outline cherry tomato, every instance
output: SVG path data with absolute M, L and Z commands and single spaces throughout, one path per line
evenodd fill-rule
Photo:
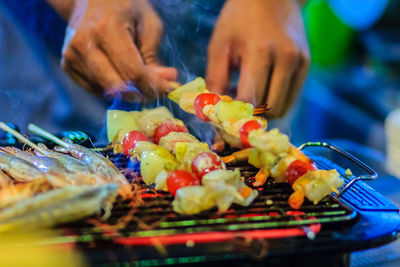
M 206 174 L 214 170 L 223 168 L 223 164 L 221 158 L 220 158 L 215 154 L 211 152 L 200 152 L 193 160 L 191 166 L 192 172 L 199 177 L 202 181 L 202 177 Z
M 307 163 L 300 160 L 295 160 L 289 165 L 286 171 L 286 177 L 290 185 L 291 184 L 292 185 L 297 179 L 303 175 L 308 171 L 311 171 L 317 169 L 314 167 L 316 166 L 311 163 Z
M 167 135 L 171 132 L 184 132 L 188 133 L 188 130 L 186 126 L 184 124 L 183 126 L 176 123 L 175 121 L 171 120 L 167 120 L 161 124 L 155 129 L 154 140 L 154 142 L 158 145 L 161 138 Z
M 203 108 L 207 105 L 214 105 L 220 101 L 221 99 L 218 95 L 211 93 L 204 93 L 197 96 L 194 103 L 195 110 L 198 117 L 200 119 L 204 121 L 210 121 L 210 119 L 206 116 L 203 113 Z
M 128 156 L 130 155 L 129 152 L 130 149 L 133 149 L 138 141 L 149 141 L 149 140 L 142 132 L 138 131 L 130 131 L 130 132 L 126 134 L 123 140 L 122 145 L 123 150 L 125 155 Z
M 260 129 L 262 127 L 261 123 L 256 120 L 250 120 L 243 124 L 241 128 L 240 129 L 240 137 L 242 144 L 246 147 L 251 147 L 251 146 L 248 140 L 249 133 L 254 130 Z
M 187 171 L 183 170 L 174 170 L 168 174 L 166 181 L 167 187 L 169 192 L 175 196 L 177 190 L 184 187 L 194 185 L 200 185 L 200 181 L 198 177 Z

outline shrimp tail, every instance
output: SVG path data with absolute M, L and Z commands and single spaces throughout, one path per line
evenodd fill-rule
M 289 198 L 289 204 L 291 208 L 298 210 L 300 208 L 304 201 L 304 191 L 302 190 L 298 190 L 300 191 L 295 191 L 294 194 L 293 192 Z

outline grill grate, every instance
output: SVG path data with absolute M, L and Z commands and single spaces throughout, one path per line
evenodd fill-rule
M 171 242 L 171 236 L 190 235 L 199 238 L 199 234 L 208 236 L 208 241 L 212 240 L 211 233 L 222 233 L 218 238 L 224 238 L 223 233 L 235 233 L 259 230 L 267 237 L 273 236 L 284 237 L 303 235 L 309 231 L 317 232 L 321 229 L 328 229 L 343 228 L 344 223 L 354 222 L 356 217 L 357 213 L 330 195 L 316 205 L 306 200 L 299 212 L 293 211 L 288 204 L 288 198 L 293 191 L 288 184 L 276 184 L 272 180 L 268 180 L 265 186 L 258 188 L 260 195 L 249 207 L 244 207 L 234 204 L 228 211 L 220 213 L 215 209 L 190 216 L 179 215 L 173 212 L 171 203 L 173 198 L 169 193 L 159 192 L 145 186 L 139 178 L 133 177 L 143 188 L 141 192 L 143 203 L 136 208 L 134 216 L 140 220 L 130 220 L 123 229 L 110 231 L 109 225 L 115 225 L 118 219 L 127 214 L 132 209 L 127 203 L 117 202 L 112 211 L 112 216 L 107 220 L 106 224 L 94 226 L 83 222 L 70 224 L 66 227 L 73 232 L 79 242 L 106 241 L 112 239 L 117 242 L 134 245 L 139 244 L 152 243 L 151 238 L 169 237 L 165 242 Z M 245 182 L 250 186 L 254 181 L 253 177 L 258 170 L 248 165 L 239 163 L 235 166 L 228 166 L 228 168 L 238 167 L 245 178 Z M 130 163 L 124 156 L 108 154 L 110 159 L 120 168 L 125 168 Z M 180 243 L 187 239 L 183 238 L 172 242 Z

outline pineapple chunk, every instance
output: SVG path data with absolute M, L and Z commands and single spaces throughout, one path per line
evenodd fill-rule
M 140 129 L 146 136 L 150 138 L 154 136 L 154 132 L 157 127 L 162 123 L 167 120 L 171 119 L 179 121 L 180 120 L 175 119 L 168 109 L 163 106 L 162 106 L 152 109 L 145 109 L 141 112 L 132 112 L 133 116 L 136 117 L 137 122 L 138 120 L 138 125 Z
M 199 153 L 204 152 L 208 152 L 210 151 L 209 147 L 207 143 L 202 143 L 198 142 L 196 143 L 180 142 L 175 143 L 174 154 L 175 155 L 177 160 L 181 163 L 186 170 L 191 171 L 191 164 L 193 160 Z
M 177 103 L 179 103 L 179 101 L 182 95 L 186 93 L 197 92 L 203 93 L 206 89 L 206 85 L 205 82 L 203 78 L 196 78 L 196 79 L 190 82 L 185 84 L 180 87 L 169 93 L 168 97 L 173 101 Z
M 117 141 L 117 143 L 121 143 L 125 135 L 129 132 L 135 130 L 139 130 L 139 126 L 130 112 L 119 110 L 107 110 L 107 133 L 109 142 Z
M 170 132 L 170 133 L 160 139 L 159 145 L 165 148 L 171 152 L 175 150 L 175 145 L 178 143 L 199 143 L 199 141 L 192 135 L 188 133 L 182 132 Z
M 253 116 L 254 110 L 254 108 L 252 104 L 239 101 L 233 101 L 227 102 L 223 101 L 219 101 L 214 107 L 216 114 L 218 119 L 222 122 L 229 120 L 237 120 L 247 118 Z
M 168 172 L 174 170 L 178 165 L 178 163 L 172 154 L 171 154 L 165 149 L 160 147 L 159 149 L 152 151 L 146 151 L 142 152 L 141 159 L 140 169 L 143 180 L 147 185 L 151 184 L 155 182 L 157 177 L 163 170 Z

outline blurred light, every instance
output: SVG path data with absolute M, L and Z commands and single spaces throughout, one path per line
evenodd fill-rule
M 331 7 L 337 16 L 346 24 L 352 28 L 356 30 L 364 30 L 370 27 L 381 17 L 385 10 L 389 0 L 328 0 Z

